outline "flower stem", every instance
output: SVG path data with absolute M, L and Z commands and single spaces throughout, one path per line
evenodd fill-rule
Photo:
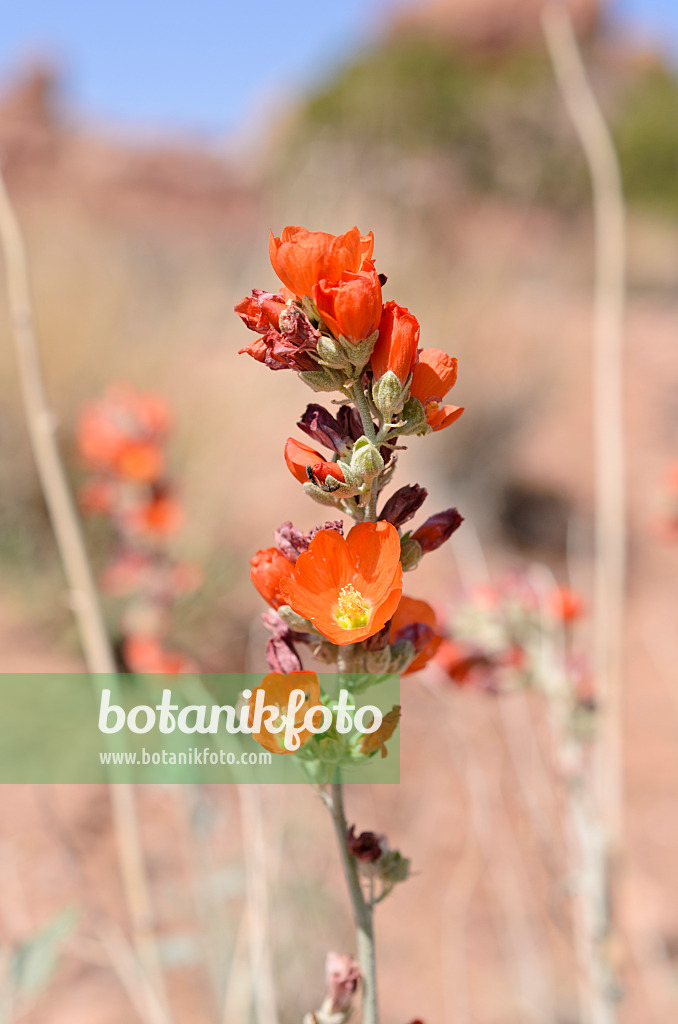
M 367 398 L 360 381 L 356 381 L 351 387 L 350 392 L 356 408 L 360 414 L 365 437 L 373 444 L 378 440 Z M 376 522 L 378 514 L 376 510 L 379 490 L 379 478 L 377 477 L 372 481 L 365 520 L 369 522 Z
M 331 797 L 328 804 L 332 818 L 342 859 L 342 863 L 352 906 L 357 935 L 357 950 L 362 979 L 363 995 L 362 1019 L 364 1024 L 378 1024 L 378 1013 L 376 979 L 376 962 L 372 907 L 366 902 L 361 886 L 355 859 L 348 849 L 347 834 L 348 829 L 343 802 L 343 788 L 337 771 L 337 780 L 331 784 Z

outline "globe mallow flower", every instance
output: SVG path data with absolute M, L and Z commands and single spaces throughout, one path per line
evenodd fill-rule
M 390 643 L 394 644 L 404 640 L 411 640 L 417 655 L 405 670 L 405 674 L 416 672 L 425 666 L 428 661 L 435 655 L 441 643 L 441 637 L 437 632 L 435 611 L 427 602 L 403 595 L 391 622 L 390 633 Z
M 396 610 L 402 594 L 402 568 L 400 564 L 400 542 L 397 530 L 388 522 L 355 524 L 345 539 L 335 530 L 321 530 L 315 535 L 307 551 L 298 557 L 292 576 L 281 581 L 280 588 L 283 597 L 293 610 L 314 624 L 317 630 L 334 644 L 341 645 L 360 641 L 380 631 Z
M 433 431 L 438 431 L 448 426 L 459 418 L 463 412 L 463 408 L 449 405 L 442 405 L 443 398 L 455 384 L 457 377 L 457 360 L 446 352 L 436 349 L 421 349 L 418 354 L 418 359 L 413 369 L 409 395 L 419 400 L 423 406 L 427 423 Z
M 254 717 L 258 694 L 262 691 L 263 697 L 258 700 L 264 708 L 273 707 L 278 709 L 278 719 L 272 722 L 274 728 L 283 727 L 277 732 L 270 731 L 265 727 L 270 718 L 268 712 L 262 715 L 259 729 L 252 733 L 253 739 L 270 752 L 276 754 L 292 754 L 311 739 L 314 733 L 302 728 L 306 714 L 311 709 L 320 706 L 320 688 L 317 674 L 309 671 L 295 671 L 288 673 L 273 672 L 266 675 L 258 686 L 252 690 L 248 703 L 251 718 Z M 284 741 L 287 730 L 281 720 L 287 714 L 291 696 L 296 689 L 304 692 L 304 701 L 294 715 L 293 727 L 299 742 L 293 749 L 286 747 Z
M 251 568 L 250 575 L 253 584 L 264 599 L 275 609 L 286 603 L 280 592 L 280 581 L 291 574 L 294 568 L 294 563 L 283 555 L 275 546 L 257 552 L 250 561 Z
M 285 447 L 285 461 L 291 473 L 300 483 L 315 482 L 321 485 L 326 485 L 329 476 L 339 483 L 346 481 L 342 468 L 338 464 L 324 459 L 321 453 L 304 443 L 288 437 Z
M 382 309 L 382 299 L 380 278 L 370 261 L 366 261 L 362 269 L 356 272 L 344 271 L 338 279 L 323 279 L 313 287 L 312 297 L 321 319 L 336 338 L 345 338 L 351 346 L 357 346 L 374 334 L 379 325 Z
M 286 287 L 299 298 L 312 295 L 314 286 L 321 280 L 338 281 L 346 270 L 353 273 L 359 271 L 364 261 L 372 256 L 374 241 L 372 232 L 363 237 L 356 226 L 342 235 L 337 236 L 324 232 L 312 232 L 300 226 L 289 226 L 284 228 L 280 237 L 276 237 L 271 233 L 269 241 L 269 254 L 274 271 Z

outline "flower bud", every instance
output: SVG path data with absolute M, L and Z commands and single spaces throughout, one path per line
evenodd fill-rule
M 427 553 L 437 549 L 457 530 L 464 520 L 456 508 L 451 508 L 432 516 L 412 534 L 412 540 L 418 542 L 421 547 L 422 553 Z
M 312 643 L 309 648 L 312 657 L 324 664 L 332 664 L 336 663 L 337 657 L 337 646 L 326 641 L 320 641 L 314 644 Z
M 409 666 L 416 654 L 414 646 L 409 640 L 403 640 L 391 645 L 391 672 L 396 673 L 401 673 Z
M 379 864 L 379 876 L 383 882 L 390 886 L 406 881 L 410 874 L 411 861 L 396 850 L 388 850 L 383 856 Z
M 355 442 L 351 459 L 351 469 L 367 481 L 373 480 L 384 469 L 384 461 L 377 447 L 364 436 Z
M 365 671 L 369 673 L 378 674 L 385 673 L 389 671 L 391 667 L 391 652 L 389 646 L 383 648 L 378 650 L 367 650 L 364 656 L 364 661 Z
M 365 366 L 371 357 L 375 342 L 377 338 L 377 332 L 375 331 L 363 341 L 358 344 L 354 344 L 344 337 L 340 339 L 344 352 L 355 370 L 360 370 Z
M 415 569 L 421 559 L 423 552 L 421 544 L 408 533 L 401 539 L 401 553 L 400 557 L 403 571 L 411 571 Z
M 301 633 L 309 633 L 314 631 L 313 625 L 306 619 L 297 613 L 288 605 L 285 604 L 278 607 L 277 611 L 279 616 L 282 620 L 291 630 Z
M 341 390 L 342 386 L 342 382 L 335 372 L 329 369 L 324 370 L 310 371 L 304 371 L 299 373 L 300 379 L 316 392 L 332 392 Z
M 396 375 L 392 370 L 387 370 L 379 379 L 374 381 L 372 387 L 372 398 L 375 405 L 388 420 L 395 413 L 400 412 L 403 406 L 407 388 L 403 386 Z
M 318 342 L 317 347 L 317 353 L 322 364 L 336 369 L 345 370 L 350 368 L 351 364 L 350 360 L 347 356 L 341 343 L 335 339 L 323 335 Z
M 398 429 L 398 433 L 404 435 L 411 435 L 415 434 L 422 435 L 429 433 L 431 429 L 427 423 L 423 404 L 416 398 L 411 396 L 404 405 L 401 415 L 403 426 Z M 303 377 L 304 373 L 299 375 Z
M 250 576 L 255 587 L 264 598 L 273 608 L 277 608 L 284 602 L 279 589 L 280 580 L 293 574 L 295 564 L 281 554 L 275 546 L 257 552 L 250 562 L 251 566 Z
M 315 501 L 323 505 L 330 506 L 336 506 L 341 496 L 337 491 L 329 491 L 309 482 L 303 485 L 304 492 Z

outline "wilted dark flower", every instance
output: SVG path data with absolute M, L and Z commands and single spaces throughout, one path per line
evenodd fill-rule
M 352 439 L 342 429 L 337 419 L 327 410 L 319 404 L 309 404 L 297 425 L 303 432 L 316 441 L 340 455 L 344 453 L 350 445 Z
M 296 652 L 292 639 L 292 635 L 290 631 L 284 634 L 275 635 L 269 639 L 266 645 L 266 660 L 271 671 L 285 674 L 302 670 L 302 664 Z
M 274 533 L 274 537 L 275 545 L 280 553 L 291 562 L 295 563 L 298 556 L 308 548 L 311 538 L 310 534 L 304 533 L 293 525 L 291 521 L 284 521 Z
M 412 534 L 412 539 L 419 543 L 424 554 L 437 549 L 457 530 L 464 520 L 456 508 L 451 508 L 432 516 Z
M 427 489 L 415 484 L 403 486 L 392 495 L 385 504 L 378 518 L 389 522 L 396 527 L 400 527 L 414 516 L 425 500 L 428 494 Z
M 357 860 L 370 863 L 375 862 L 380 859 L 385 851 L 385 846 L 384 837 L 378 835 L 373 832 L 363 832 L 358 835 L 355 834 L 355 826 L 352 825 L 347 834 L 347 845 L 350 852 Z

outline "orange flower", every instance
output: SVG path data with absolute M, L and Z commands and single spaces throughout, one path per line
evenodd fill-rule
M 339 482 L 344 482 L 344 475 L 342 469 L 337 464 L 324 460 L 321 454 L 309 446 L 292 438 L 288 438 L 285 447 L 285 459 L 288 467 L 293 476 L 301 483 L 309 482 L 310 478 L 307 470 L 309 466 L 316 481 L 320 484 L 325 484 L 326 480 L 329 475 Z
M 362 754 L 367 755 L 379 750 L 382 758 L 386 757 L 388 753 L 385 742 L 390 739 L 398 725 L 401 714 L 401 705 L 395 705 L 392 709 L 383 716 L 382 723 L 375 732 L 366 734 L 362 737 L 359 748 Z
M 371 359 L 371 363 L 375 380 L 379 379 L 389 370 L 395 374 L 401 385 L 405 384 L 416 360 L 420 329 L 418 321 L 408 310 L 393 301 L 389 301 L 384 305 L 379 326 L 379 335 Z
M 576 620 L 582 616 L 584 609 L 584 603 L 581 597 L 566 587 L 559 587 L 550 594 L 548 602 L 550 611 L 553 617 L 564 623 L 570 623 Z
M 150 497 L 148 501 L 127 510 L 125 514 L 130 528 L 149 537 L 158 537 L 167 536 L 176 532 L 183 523 L 183 510 L 181 504 L 172 496 L 164 492 L 158 492 Z
M 102 400 L 87 404 L 78 423 L 77 440 L 79 452 L 84 461 L 91 467 L 126 479 L 148 483 L 158 479 L 163 467 L 163 456 L 159 446 L 169 428 L 169 415 L 166 404 L 155 395 L 140 393 L 125 385 L 116 385 L 108 389 Z
M 131 635 L 123 642 L 123 657 L 126 664 L 132 672 L 153 674 L 157 673 L 168 674 L 176 674 L 196 671 L 196 665 L 192 660 L 180 652 L 165 649 L 156 637 L 141 635 Z
M 122 444 L 113 463 L 112 469 L 116 474 L 125 479 L 141 483 L 148 483 L 158 479 L 163 469 L 163 454 L 156 443 L 152 441 L 132 441 Z
M 265 600 L 275 609 L 286 603 L 280 592 L 280 583 L 283 578 L 291 575 L 294 569 L 294 564 L 288 559 L 275 547 L 259 550 L 250 561 L 251 568 L 250 575 L 253 584 Z
M 263 704 L 277 706 L 281 715 L 286 714 L 291 694 L 295 689 L 304 690 L 306 698 L 304 703 L 295 715 L 294 723 L 297 727 L 303 724 L 307 710 L 320 704 L 320 688 L 317 673 L 306 671 L 286 673 L 271 673 L 265 676 L 261 683 L 252 692 L 248 704 L 251 717 L 254 712 L 258 692 L 263 690 L 264 698 Z M 271 733 L 265 728 L 266 714 L 262 718 L 262 730 L 252 734 L 254 739 L 266 749 L 275 754 L 289 754 L 295 752 L 284 747 L 284 730 L 279 733 Z M 312 737 L 313 733 L 307 730 L 301 730 L 298 734 L 301 747 Z
M 313 287 L 312 296 L 321 318 L 336 337 L 343 336 L 353 344 L 358 344 L 367 338 L 378 328 L 381 317 L 382 307 L 381 285 L 379 276 L 370 261 L 366 261 L 364 268 L 357 272 L 346 271 L 336 280 L 323 279 Z
M 455 384 L 457 377 L 457 359 L 442 351 L 435 349 L 424 349 L 419 351 L 419 358 L 413 369 L 413 375 L 410 390 L 410 394 L 421 402 L 424 407 L 427 422 L 435 432 L 448 426 L 460 417 L 464 410 L 459 407 L 442 405 L 442 399 Z
M 345 271 L 357 272 L 361 267 L 363 259 L 371 259 L 374 241 L 372 232 L 362 237 L 356 226 L 343 235 L 337 236 L 323 232 L 311 232 L 302 227 L 289 226 L 283 230 L 281 238 L 274 237 L 271 232 L 269 243 L 269 254 L 273 268 L 284 285 L 298 297 L 311 296 L 313 286 L 323 279 L 337 281 Z
M 317 629 L 334 644 L 349 644 L 377 633 L 393 615 L 400 600 L 402 589 L 402 568 L 400 562 L 400 542 L 397 530 L 389 523 L 382 521 L 377 523 L 359 523 L 352 528 L 346 539 L 333 529 L 321 529 L 314 537 L 307 551 L 299 556 L 292 576 L 281 581 L 280 589 L 288 604 L 298 613 L 313 622 Z
M 399 639 L 410 639 L 407 634 L 409 627 L 422 626 L 426 629 L 421 631 L 420 642 L 422 646 L 417 645 L 417 655 L 403 674 L 413 673 L 421 669 L 435 654 L 440 646 L 442 638 L 436 633 L 436 616 L 434 610 L 427 602 L 403 596 L 393 617 L 390 630 L 390 643 L 394 643 Z

